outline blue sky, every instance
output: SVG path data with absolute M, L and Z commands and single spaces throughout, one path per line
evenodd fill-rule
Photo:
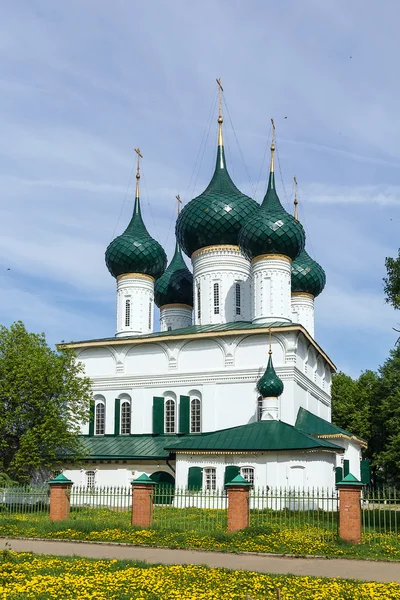
M 185 203 L 203 190 L 210 178 L 215 160 L 216 132 L 216 77 L 222 77 L 230 117 L 225 113 L 225 132 L 228 167 L 237 187 L 261 201 L 265 188 L 268 161 L 263 162 L 270 132 L 270 115 L 275 118 L 279 158 L 278 189 L 283 204 L 291 210 L 293 174 L 299 181 L 300 217 L 307 229 L 307 249 L 326 269 L 328 284 L 316 303 L 316 339 L 340 369 L 354 375 L 367 368 L 375 368 L 385 360 L 398 335 L 392 330 L 400 318 L 383 300 L 384 257 L 398 254 L 400 221 L 399 178 L 400 157 L 399 80 L 397 73 L 399 4 L 394 0 L 387 0 L 378 12 L 376 2 L 335 0 L 269 1 L 204 0 L 190 3 L 178 0 L 129 1 L 71 0 L 67 3 L 32 0 L 3 3 L 0 27 L 0 178 L 1 189 L 0 284 L 0 322 L 7 324 L 21 318 L 30 330 L 45 332 L 50 343 L 113 335 L 115 330 L 115 283 L 104 265 L 105 246 L 127 226 L 133 202 L 133 185 L 129 186 L 133 162 L 133 148 L 140 145 L 143 155 L 142 201 L 144 217 L 149 230 L 171 254 L 174 242 L 175 196 L 179 192 Z

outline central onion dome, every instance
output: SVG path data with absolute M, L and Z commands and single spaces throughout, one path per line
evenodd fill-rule
M 292 293 L 297 292 L 310 293 L 315 299 L 323 290 L 326 283 L 326 275 L 324 269 L 303 250 L 299 256 L 292 262 L 291 287 Z
M 228 244 L 233 245 L 238 245 L 239 233 L 246 220 L 257 210 L 257 203 L 249 197 L 239 191 L 233 182 L 226 168 L 223 142 L 222 137 L 222 116 L 218 120 L 219 125 L 218 148 L 216 165 L 213 177 L 205 191 L 186 205 L 181 212 L 176 223 L 176 237 L 185 253 L 190 256 L 197 250 L 207 246 Z
M 275 145 L 271 144 L 271 165 L 267 192 L 261 205 L 256 212 L 245 221 L 239 239 L 239 243 L 244 253 L 251 259 L 260 255 L 281 254 L 293 260 L 297 258 L 305 246 L 305 233 L 302 224 L 284 209 L 276 192 L 274 170 L 274 157 Z
M 278 377 L 273 366 L 272 357 L 272 352 L 270 349 L 268 364 L 265 372 L 262 376 L 257 383 L 257 389 L 263 398 L 274 397 L 278 397 L 282 394 L 284 387 L 282 380 Z
M 140 205 L 139 192 L 139 183 L 140 175 L 138 171 L 136 176 L 137 180 L 135 202 L 133 215 L 129 224 L 125 231 L 111 242 L 107 248 L 105 255 L 106 264 L 111 274 L 116 278 L 121 275 L 131 273 L 145 274 L 157 279 L 161 276 L 165 269 L 167 264 L 167 258 L 165 252 L 159 243 L 151 237 L 146 228 L 142 218 Z
M 158 307 L 168 304 L 183 304 L 193 307 L 193 276 L 187 267 L 182 255 L 180 247 L 177 241 L 174 255 L 171 262 L 162 276 L 157 281 L 155 285 L 155 302 Z

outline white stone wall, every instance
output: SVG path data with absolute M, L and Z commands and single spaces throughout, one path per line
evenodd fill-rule
M 238 321 L 251 321 L 251 296 L 250 263 L 242 253 L 238 246 L 223 245 L 205 247 L 195 252 L 192 256 L 194 291 L 194 325 L 217 324 Z M 217 283 L 219 290 L 219 300 L 218 313 L 215 309 L 214 294 L 214 287 Z M 240 310 L 238 315 L 236 309 L 236 284 L 240 285 Z M 199 308 L 199 293 L 200 295 L 200 311 Z
M 193 312 L 191 308 L 183 305 L 165 305 L 160 308 L 160 331 L 166 331 L 189 327 L 192 325 Z
M 286 321 L 290 322 L 292 318 L 291 295 L 291 262 L 289 258 L 279 255 L 264 255 L 253 259 L 251 266 L 251 273 L 253 289 L 253 310 L 252 319 L 254 323 L 271 323 L 275 321 Z
M 124 337 L 133 335 L 150 333 L 153 331 L 154 311 L 154 279 L 150 276 L 133 273 L 124 275 L 118 277 L 117 282 L 117 326 L 116 337 Z M 126 302 L 130 301 L 130 315 L 128 325 L 126 319 Z
M 291 295 L 292 318 L 293 322 L 302 325 L 313 338 L 314 336 L 314 298 L 311 294 L 301 293 L 296 293 Z

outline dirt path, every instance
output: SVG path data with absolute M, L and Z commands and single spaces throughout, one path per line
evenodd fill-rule
M 400 562 L 387 562 L 315 558 L 294 558 L 264 555 L 238 554 L 157 548 L 105 543 L 75 542 L 69 542 L 49 540 L 15 539 L 0 538 L 0 550 L 4 549 L 7 541 L 13 551 L 28 551 L 40 554 L 49 554 L 63 556 L 69 556 L 73 555 L 91 558 L 101 558 L 139 560 L 151 563 L 178 564 L 196 564 L 233 569 L 241 569 L 267 573 L 349 578 L 368 581 L 391 582 L 400 582 Z

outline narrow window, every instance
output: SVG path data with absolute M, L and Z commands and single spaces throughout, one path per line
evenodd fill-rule
M 197 287 L 197 316 L 199 320 L 201 317 L 201 299 L 200 288 L 200 284 L 198 284 Z
M 121 431 L 120 429 L 121 434 L 130 434 L 131 426 L 131 409 L 130 402 L 126 401 L 124 401 L 121 406 Z
M 254 468 L 252 467 L 242 467 L 241 470 L 241 476 L 248 482 L 253 486 L 254 486 Z
M 193 398 L 191 401 L 190 429 L 190 433 L 201 433 L 201 404 L 199 398 Z
M 131 319 L 131 303 L 130 299 L 127 299 L 125 303 L 125 325 L 126 327 L 130 327 Z
M 95 434 L 98 435 L 104 435 L 105 431 L 105 406 L 104 402 L 99 402 L 96 404 L 95 411 Z
M 171 399 L 167 399 L 165 403 L 165 433 L 175 433 L 175 401 Z
M 152 302 L 150 299 L 149 304 L 149 312 L 148 327 L 150 331 L 152 328 Z
M 172 326 L 170 325 L 169 325 L 167 330 L 170 331 L 172 330 Z
M 91 470 L 92 471 L 86 471 L 86 486 L 89 488 L 93 488 L 95 485 L 95 471 Z
M 204 481 L 205 489 L 208 490 L 216 490 L 216 469 L 214 468 L 205 468 L 204 471 Z
M 241 290 L 240 283 L 236 283 L 235 288 L 235 309 L 236 315 L 240 315 L 241 313 Z
M 218 314 L 220 313 L 220 309 L 219 290 L 219 285 L 218 283 L 214 283 L 214 314 Z
M 258 421 L 262 420 L 262 404 L 263 400 L 262 396 L 259 396 L 257 400 L 257 419 Z

